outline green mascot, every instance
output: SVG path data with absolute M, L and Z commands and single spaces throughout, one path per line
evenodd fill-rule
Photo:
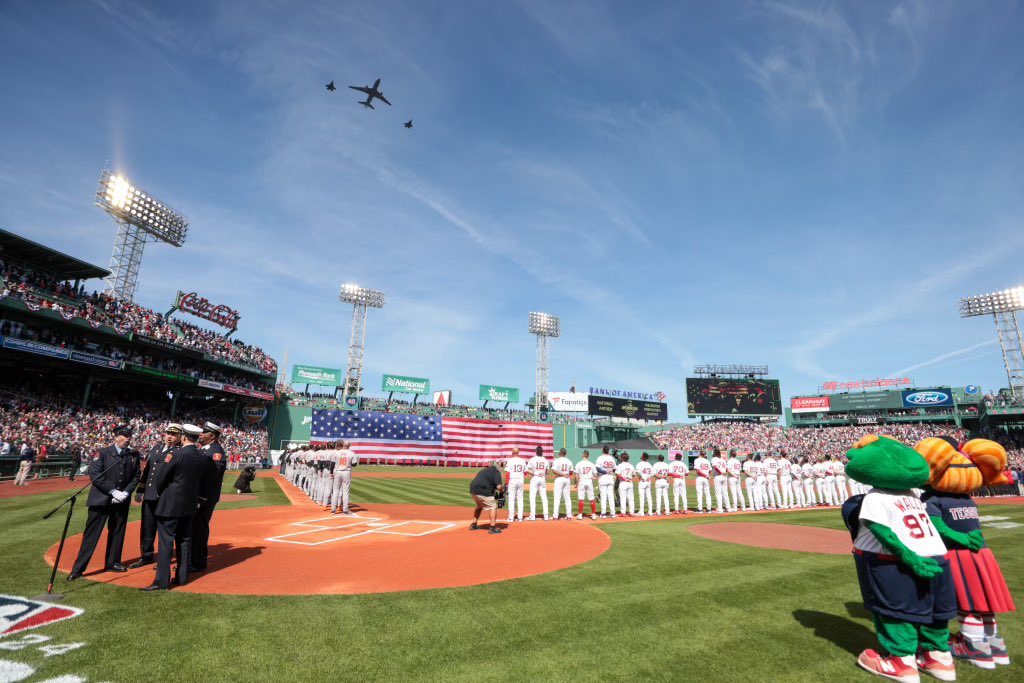
M 854 540 L 854 557 L 865 608 L 873 614 L 878 639 L 885 653 L 867 649 L 858 656 L 858 665 L 873 674 L 905 683 L 919 683 L 920 670 L 942 681 L 956 680 L 953 658 L 950 653 L 948 623 L 957 613 L 956 597 L 944 544 L 915 489 L 926 485 L 930 475 L 929 463 L 913 449 L 891 438 L 869 435 L 860 440 L 848 453 L 847 471 L 852 478 L 872 487 L 866 495 L 852 497 L 843 505 L 843 516 Z

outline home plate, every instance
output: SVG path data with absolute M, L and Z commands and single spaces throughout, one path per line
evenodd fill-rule
M 377 522 L 373 523 L 369 523 L 365 524 L 365 526 L 370 527 L 382 527 L 391 526 L 391 523 Z

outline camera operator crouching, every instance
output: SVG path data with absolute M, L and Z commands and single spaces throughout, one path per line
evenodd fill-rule
M 496 465 L 490 462 L 486 467 L 478 472 L 470 484 L 470 492 L 476 506 L 474 513 L 474 521 L 470 526 L 470 530 L 476 530 L 482 528 L 478 524 L 482 511 L 487 509 L 489 516 L 489 534 L 500 534 L 501 530 L 496 525 L 496 520 L 498 504 L 496 497 L 504 493 L 501 473 Z

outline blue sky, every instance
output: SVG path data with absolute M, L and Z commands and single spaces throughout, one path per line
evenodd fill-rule
M 114 224 L 92 201 L 100 170 L 109 164 L 191 218 L 186 247 L 148 246 L 136 299 L 163 311 L 180 287 L 241 310 L 240 336 L 293 363 L 344 367 L 351 315 L 335 298 L 344 280 L 386 291 L 387 305 L 369 316 L 364 384 L 378 387 L 382 371 L 431 378 L 434 389 L 452 388 L 456 401 L 475 401 L 478 383 L 517 386 L 532 394 L 535 346 L 525 327 L 528 310 L 561 315 L 563 336 L 551 343 L 551 389 L 598 386 L 668 393 L 672 418 L 683 417 L 683 379 L 696 363 L 765 363 L 788 395 L 812 391 L 824 381 L 910 375 L 919 384 L 1007 384 L 991 320 L 958 318 L 957 297 L 1022 285 L 1024 117 L 1024 50 L 1018 37 L 1024 10 L 1018 2 L 911 2 L 501 2 L 362 3 L 50 1 L 8 0 L 0 4 L 0 226 L 105 267 L 113 244 Z M 377 76 L 393 106 L 364 110 L 345 86 L 371 83 Z M 322 85 L 333 78 L 342 89 L 328 94 Z

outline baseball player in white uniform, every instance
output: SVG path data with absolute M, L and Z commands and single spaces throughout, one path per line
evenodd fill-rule
M 588 450 L 584 450 L 580 461 L 575 464 L 574 471 L 577 483 L 578 519 L 582 519 L 584 508 L 584 500 L 590 500 L 591 519 L 596 519 L 596 508 L 594 492 L 594 478 L 598 474 L 596 465 L 590 461 L 590 455 Z
M 638 515 L 640 516 L 653 515 L 652 485 L 653 471 L 653 466 L 649 461 L 649 457 L 647 453 L 643 453 L 640 460 L 636 466 L 636 473 L 639 479 L 638 489 L 639 497 L 639 508 Z M 646 515 L 645 514 L 645 500 L 646 502 Z
M 553 519 L 559 519 L 560 502 L 564 502 L 566 519 L 572 520 L 571 507 L 571 476 L 574 470 L 572 461 L 567 457 L 565 448 L 559 450 L 559 455 L 550 466 L 555 473 L 554 488 L 554 500 Z
M 681 497 L 683 502 L 681 513 L 688 514 L 688 497 L 686 485 L 686 477 L 689 472 L 689 469 L 683 457 L 683 453 L 676 453 L 673 459 L 669 464 L 670 475 L 673 485 L 674 508 L 676 513 L 680 513 L 680 507 L 679 502 Z
M 523 507 L 525 476 L 527 469 L 527 462 L 519 454 L 519 448 L 513 448 L 511 456 L 505 462 L 507 499 L 508 509 L 508 522 L 523 521 Z
M 722 456 L 720 451 L 716 448 L 713 452 L 710 462 L 714 488 L 714 492 L 717 503 L 717 512 L 722 513 L 730 508 L 730 502 L 728 498 L 727 489 L 726 461 Z
M 830 503 L 826 503 L 830 498 L 825 489 L 825 479 L 827 466 L 824 459 L 820 459 L 812 465 L 812 469 L 814 478 L 814 486 L 819 507 Z
M 758 464 L 752 459 L 748 458 L 743 464 L 743 471 L 745 475 L 744 482 L 748 499 L 750 503 L 750 508 L 756 510 L 760 510 L 759 500 L 760 498 L 756 483 Z
M 618 487 L 620 507 L 620 514 L 627 515 L 627 502 L 628 504 L 628 515 L 634 516 L 635 506 L 633 491 L 633 483 L 636 472 L 635 467 L 629 463 L 629 454 L 622 454 L 622 460 L 616 467 L 615 472 L 618 483 Z
M 779 457 L 777 460 L 778 466 L 779 485 L 781 497 L 780 503 L 781 509 L 789 509 L 793 507 L 792 472 L 792 464 L 784 452 L 780 452 Z
M 815 487 L 814 482 L 815 478 L 813 465 L 810 461 L 810 458 L 805 456 L 801 465 L 804 487 L 805 507 L 811 507 L 816 506 L 817 502 L 815 495 Z
M 608 451 L 608 447 L 604 446 L 601 455 L 596 459 L 595 464 L 599 471 L 598 482 L 602 517 L 616 517 L 615 488 L 616 477 L 615 472 L 617 464 L 615 459 Z
M 837 505 L 842 505 L 848 497 L 847 482 L 845 474 L 845 466 L 841 459 L 833 457 L 832 465 L 835 479 L 835 485 L 837 493 Z
M 527 461 L 527 471 L 531 474 L 530 485 L 530 512 L 529 521 L 536 521 L 536 501 L 539 494 L 542 502 L 543 517 L 545 521 L 549 519 L 548 512 L 547 483 L 547 471 L 550 463 L 543 456 L 543 448 L 538 445 L 536 454 Z
M 794 456 L 792 462 L 791 472 L 792 476 L 792 482 L 791 484 L 794 503 L 793 507 L 806 507 L 804 494 L 802 468 L 798 457 Z
M 669 479 L 670 469 L 668 463 L 666 463 L 663 455 L 659 455 L 657 461 L 653 465 L 655 484 L 656 514 L 666 516 L 670 515 L 669 494 Z
M 779 487 L 779 469 L 778 460 L 770 453 L 763 462 L 765 468 L 766 484 L 766 506 L 772 509 L 781 509 L 782 503 Z
M 726 462 L 726 467 L 728 475 L 728 483 L 731 500 L 730 512 L 735 512 L 740 509 L 745 512 L 747 507 L 743 493 L 740 477 L 742 470 L 742 466 L 739 460 L 733 452 Z
M 695 483 L 697 500 L 697 508 L 696 512 L 700 514 L 710 513 L 712 508 L 710 476 L 712 476 L 710 461 L 701 453 L 695 460 L 693 464 L 693 469 L 696 474 L 696 479 Z
M 765 465 L 761 455 L 755 455 L 754 459 L 756 467 L 756 486 L 759 497 L 759 510 L 764 510 L 767 506 L 767 482 Z
M 831 505 L 838 505 L 837 498 L 835 475 L 834 468 L 834 460 L 830 459 L 825 461 L 825 476 L 823 485 L 827 493 Z

